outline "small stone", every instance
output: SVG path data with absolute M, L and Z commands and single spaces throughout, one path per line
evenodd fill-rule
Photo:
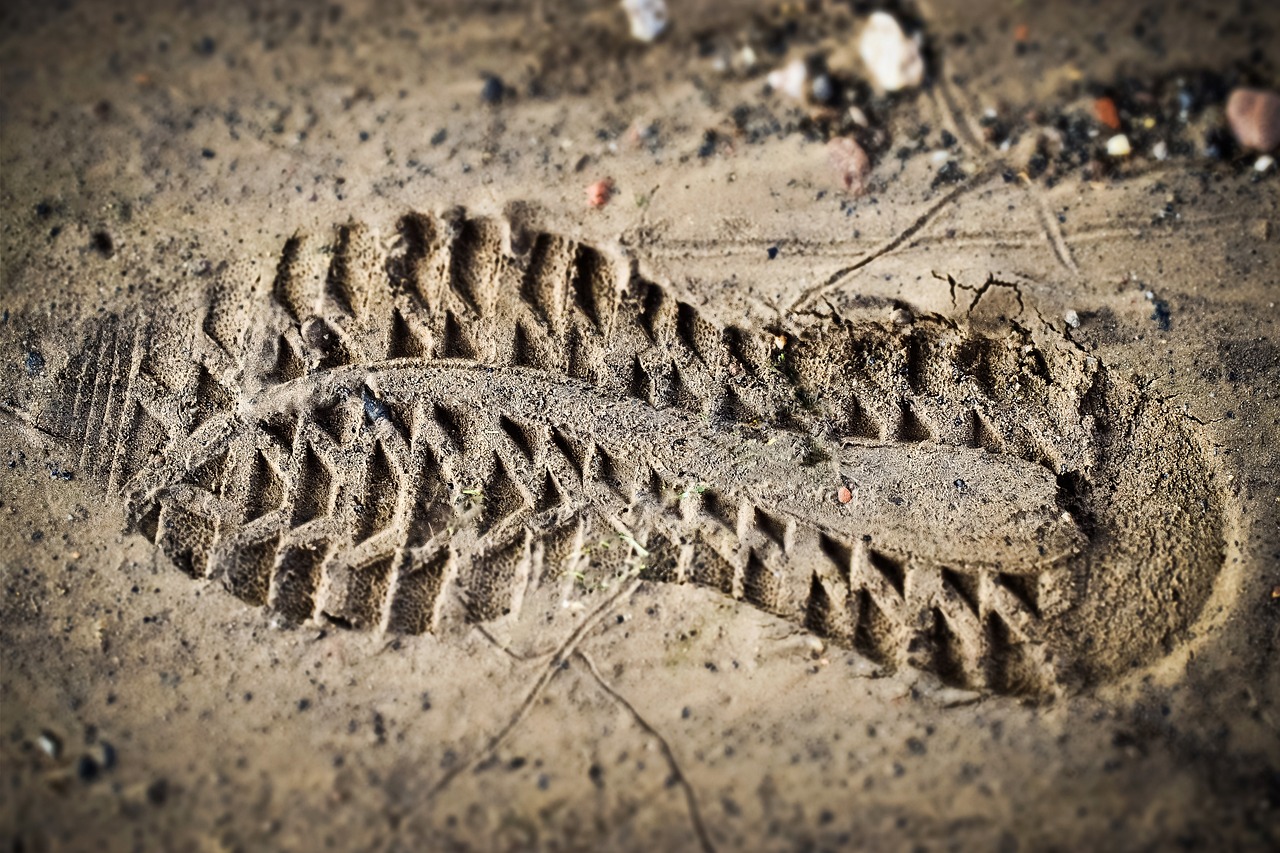
M 1168 157 L 1168 146 L 1166 142 L 1162 140 L 1157 142 L 1152 146 L 1151 153 L 1152 157 L 1158 161 L 1165 161 Z
M 665 0 L 622 0 L 621 4 L 629 20 L 631 34 L 635 39 L 646 42 L 653 42 L 665 29 L 669 19 L 668 11 Z
M 587 202 L 590 207 L 597 209 L 601 208 L 608 203 L 613 193 L 614 185 L 611 178 L 605 178 L 589 184 L 586 190 Z
M 56 735 L 46 730 L 41 732 L 37 739 L 37 744 L 42 751 L 51 758 L 56 760 L 60 757 L 62 748 L 62 742 Z
M 1255 162 L 1254 167 L 1255 171 L 1262 173 L 1269 171 L 1275 164 L 1275 159 L 1269 155 L 1260 156 Z
M 837 500 L 842 504 L 847 504 L 851 502 L 853 498 L 853 495 L 850 489 L 846 486 L 841 485 L 837 492 Z
M 794 100 L 803 100 L 805 92 L 805 86 L 808 76 L 808 70 L 804 61 L 800 59 L 795 59 L 782 68 L 770 72 L 765 80 L 772 89 Z
M 895 308 L 890 313 L 890 321 L 896 325 L 910 325 L 914 320 L 912 313 L 908 310 L 904 308 Z
M 46 362 L 43 356 L 39 351 L 33 350 L 29 350 L 26 354 L 24 360 L 24 366 L 29 376 L 36 376 L 43 372 Z
M 1064 315 L 1064 320 L 1069 327 L 1073 329 L 1078 329 L 1081 324 L 1080 315 L 1074 310 L 1067 310 Z
M 159 806 L 164 804 L 168 798 L 169 788 L 166 778 L 160 778 L 149 784 L 146 789 L 146 797 L 148 802 L 154 806 Z
M 78 760 L 76 766 L 76 775 L 82 782 L 89 783 L 98 779 L 101 773 L 101 768 L 97 761 L 89 755 L 83 755 Z
M 827 145 L 828 156 L 840 182 L 846 192 L 855 196 L 861 195 L 867 190 L 867 180 L 871 171 L 871 162 L 864 149 L 852 137 L 838 137 L 829 141 Z
M 1106 151 L 1109 156 L 1114 157 L 1125 157 L 1129 156 L 1132 150 L 1127 136 L 1123 134 L 1118 134 L 1109 138 L 1106 143 Z
M 483 85 L 480 94 L 481 100 L 486 103 L 495 104 L 501 101 L 505 92 L 505 86 L 501 78 L 495 75 L 490 74 L 485 76 Z
M 1113 130 L 1119 130 L 1121 126 L 1118 110 L 1114 101 L 1108 97 L 1101 97 L 1094 101 L 1094 112 L 1100 123 Z
M 876 86 L 884 91 L 893 92 L 920 85 L 924 77 L 924 63 L 917 40 L 908 37 L 896 19 L 886 12 L 874 12 L 869 18 L 859 38 L 859 53 Z
M 826 104 L 832 101 L 835 96 L 835 87 L 830 77 L 826 74 L 820 74 L 815 77 L 811 86 L 811 98 L 817 103 Z
M 1242 147 L 1265 153 L 1274 150 L 1280 143 L 1280 95 L 1273 91 L 1241 88 L 1233 90 L 1227 101 L 1226 116 L 1231 132 Z

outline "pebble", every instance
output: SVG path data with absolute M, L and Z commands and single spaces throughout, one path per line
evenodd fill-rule
M 772 89 L 794 100 L 803 100 L 808 73 L 806 63 L 800 59 L 794 59 L 784 67 L 770 72 L 765 80 Z
M 1064 320 L 1069 327 L 1073 329 L 1077 329 L 1080 327 L 1081 323 L 1080 317 L 1077 311 L 1073 310 L 1067 310 L 1064 315 Z
M 1127 136 L 1123 134 L 1118 134 L 1109 138 L 1106 143 L 1106 151 L 1109 156 L 1116 157 L 1125 157 L 1129 156 L 1132 150 L 1131 145 Z
M 614 189 L 613 179 L 605 178 L 588 185 L 586 189 L 587 201 L 590 207 L 598 209 L 606 205 L 612 196 Z
M 1231 132 L 1242 147 L 1264 153 L 1272 151 L 1280 144 L 1280 94 L 1266 90 L 1238 88 L 1232 91 L 1227 101 L 1226 114 Z
M 505 90 L 505 86 L 501 78 L 495 75 L 490 74 L 485 76 L 480 95 L 482 101 L 491 104 L 495 104 L 501 101 Z
M 829 160 L 846 192 L 855 196 L 863 194 L 867 188 L 867 180 L 871 171 L 871 162 L 864 149 L 852 137 L 838 137 L 828 141 L 827 148 Z
M 56 759 L 60 758 L 62 747 L 62 742 L 57 736 L 48 731 L 42 731 L 37 739 L 37 743 L 42 752 L 51 758 Z
M 846 486 L 840 486 L 837 492 L 837 498 L 840 504 L 849 504 L 853 497 L 851 490 Z
M 622 0 L 621 4 L 629 19 L 631 35 L 638 40 L 651 43 L 664 31 L 668 23 L 669 15 L 665 0 Z
M 1121 126 L 1118 110 L 1114 101 L 1108 97 L 1100 97 L 1094 103 L 1095 114 L 1099 121 L 1107 127 L 1113 130 L 1119 130 Z
M 1262 155 L 1254 162 L 1254 168 L 1257 172 L 1264 173 L 1271 169 L 1275 163 L 1275 159 L 1269 155 Z
M 924 77 L 924 63 L 917 40 L 908 37 L 896 19 L 886 12 L 874 12 L 869 18 L 859 38 L 859 53 L 876 86 L 885 91 L 892 92 L 921 85 Z
M 896 325 L 909 325 L 913 323 L 914 318 L 911 312 L 904 308 L 895 308 L 890 313 L 889 317 L 891 322 Z

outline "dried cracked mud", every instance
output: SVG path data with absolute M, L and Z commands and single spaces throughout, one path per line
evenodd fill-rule
M 1176 128 L 1133 118 L 1135 141 L 1161 140 L 1171 157 L 1099 160 L 1072 117 L 1093 90 L 1200 92 L 1187 79 L 1276 85 L 1271 11 L 1201 7 L 1014 10 L 995 4 L 893 7 L 928 36 L 925 86 L 886 99 L 858 88 L 838 64 L 866 10 L 848 5 L 673 4 L 673 30 L 652 46 L 631 42 L 615 4 L 102 5 L 12 8 L 0 20 L 3 284 L 0 511 L 4 577 L 0 829 L 11 849 L 1269 849 L 1280 817 L 1280 535 L 1276 179 L 1213 135 L 1214 108 L 1186 100 Z M 818 56 L 867 108 L 868 192 L 846 195 L 823 144 L 844 119 L 768 91 L 764 73 L 790 55 Z M 1046 159 L 1044 116 L 1062 114 L 1066 149 Z M 604 207 L 587 205 L 583 188 L 608 176 L 615 191 Z M 764 57 L 740 69 L 744 45 Z

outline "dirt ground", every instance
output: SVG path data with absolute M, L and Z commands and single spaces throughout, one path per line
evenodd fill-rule
M 653 44 L 632 39 L 620 4 L 599 2 L 103 3 L 7 3 L 0 11 L 0 828 L 5 850 L 1268 850 L 1280 846 L 1280 238 L 1277 166 L 1235 143 L 1223 110 L 1235 87 L 1280 88 L 1275 4 L 922 2 L 887 7 L 919 39 L 925 79 L 893 94 L 875 88 L 856 46 L 875 3 L 669 0 L 670 26 Z M 804 67 L 801 98 L 769 73 Z

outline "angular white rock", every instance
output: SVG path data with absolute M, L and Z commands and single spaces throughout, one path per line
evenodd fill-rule
M 665 0 L 622 0 L 622 5 L 628 17 L 632 36 L 641 41 L 650 42 L 657 38 L 664 30 L 668 22 L 668 12 Z
M 871 15 L 863 29 L 859 41 L 860 56 L 878 87 L 888 92 L 893 92 L 920 85 L 924 76 L 924 63 L 918 41 L 907 36 L 895 18 L 886 12 L 876 12 Z
M 804 100 L 805 86 L 808 76 L 808 70 L 804 61 L 800 59 L 794 59 L 782 68 L 770 72 L 765 79 L 771 88 L 794 100 Z

